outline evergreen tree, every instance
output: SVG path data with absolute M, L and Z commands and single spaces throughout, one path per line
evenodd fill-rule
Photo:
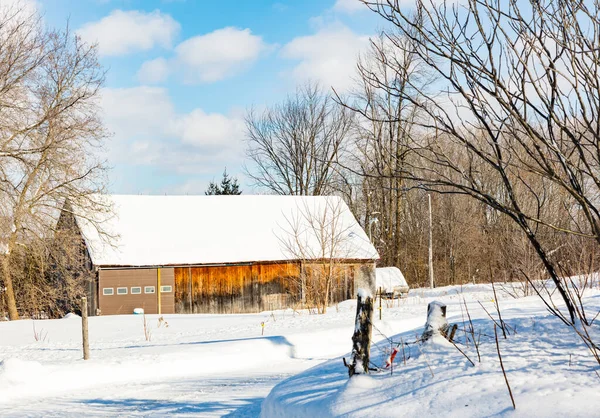
M 206 191 L 205 190 L 205 195 L 240 195 L 242 192 L 239 187 L 237 178 L 228 176 L 226 168 L 223 173 L 223 177 L 220 184 L 218 184 L 213 181 L 210 182 L 208 187 Z
M 220 190 L 218 185 L 212 181 L 211 181 L 206 191 L 205 190 L 205 195 L 221 195 Z

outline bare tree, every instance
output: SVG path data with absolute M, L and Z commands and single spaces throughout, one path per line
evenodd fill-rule
M 24 9 L 3 9 L 0 18 L 0 129 L 0 213 L 9 226 L 3 239 L 6 243 L 7 253 L 2 259 L 2 279 L 6 288 L 6 300 L 10 318 L 19 319 L 11 265 L 17 256 L 18 245 L 29 245 L 35 240 L 48 241 L 55 229 L 60 211 L 68 199 L 74 209 L 95 204 L 95 193 L 102 190 L 104 167 L 94 154 L 107 134 L 98 115 L 98 96 L 105 74 L 98 64 L 96 47 L 83 44 L 68 28 L 63 31 L 48 31 L 43 28 L 37 16 L 26 14 Z
M 78 311 L 81 297 L 94 292 L 92 284 L 93 273 L 90 262 L 77 229 L 63 225 L 60 229 L 53 231 L 53 237 L 49 239 L 31 238 L 26 245 L 19 245 L 12 251 L 10 268 L 15 292 L 18 296 L 16 301 L 18 310 L 21 314 L 33 318 L 60 318 L 69 312 Z
M 343 213 L 347 210 L 342 199 L 333 197 L 325 197 L 317 201 L 304 202 L 290 214 L 286 216 L 286 225 L 281 225 L 282 233 L 278 238 L 284 251 L 301 262 L 301 270 L 298 284 L 304 301 L 310 306 L 314 304 L 320 313 L 326 313 L 336 280 L 347 273 L 342 260 L 354 258 L 352 241 L 351 226 L 346 221 L 348 214 Z
M 416 12 L 407 13 L 400 0 L 362 1 L 394 27 L 395 32 L 387 31 L 386 35 L 396 49 L 413 51 L 441 80 L 418 95 L 408 95 L 379 78 L 371 81 L 379 88 L 391 88 L 426 115 L 419 123 L 421 134 L 410 142 L 410 147 L 417 155 L 404 175 L 428 189 L 443 193 L 463 194 L 482 202 L 493 212 L 506 216 L 525 235 L 566 306 L 566 314 L 545 294 L 538 292 L 553 313 L 577 331 L 598 359 L 598 347 L 588 338 L 587 329 L 591 323 L 585 316 L 581 300 L 573 296 L 573 285 L 563 278 L 565 271 L 555 258 L 558 248 L 552 234 L 568 239 L 572 235 L 600 243 L 600 156 L 598 116 L 600 112 L 600 49 L 598 45 L 600 22 L 600 5 L 596 2 L 584 2 L 576 0 L 547 0 L 532 2 L 505 2 L 501 0 L 470 0 L 460 3 L 416 0 Z M 546 208 L 553 202 L 555 193 L 559 194 L 561 216 L 547 216 Z M 408 80 L 416 90 L 420 87 Z
M 299 88 L 294 95 L 281 104 L 270 108 L 261 114 L 252 109 L 246 117 L 247 141 L 247 156 L 251 164 L 246 167 L 246 171 L 256 184 L 274 193 L 284 195 L 322 195 L 331 192 L 335 174 L 335 162 L 342 157 L 344 141 L 350 128 L 350 112 L 337 106 L 330 96 L 317 85 L 308 84 Z
M 419 95 L 426 84 L 432 83 L 432 78 L 422 61 L 412 50 L 395 48 L 383 33 L 371 40 L 370 48 L 360 58 L 357 66 L 358 74 L 356 91 L 352 97 L 344 100 L 338 96 L 337 100 L 353 110 L 357 115 L 354 126 L 356 156 L 357 160 L 354 165 L 362 179 L 362 195 L 364 202 L 364 224 L 369 228 L 376 218 L 379 227 L 374 232 L 374 242 L 380 252 L 382 265 L 400 266 L 402 239 L 401 229 L 405 216 L 403 204 L 410 186 L 403 175 L 411 150 L 409 146 L 410 139 L 414 132 L 419 109 L 406 99 L 407 95 Z M 419 85 L 420 91 L 414 88 L 411 83 Z

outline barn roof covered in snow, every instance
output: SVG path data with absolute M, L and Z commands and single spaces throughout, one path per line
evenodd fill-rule
M 169 196 L 107 195 L 100 198 L 112 207 L 111 214 L 75 210 L 75 217 L 95 266 L 156 266 L 210 264 L 333 258 L 359 260 L 374 260 L 378 258 L 377 252 L 343 200 L 337 197 L 322 197 L 250 195 L 232 196 Z

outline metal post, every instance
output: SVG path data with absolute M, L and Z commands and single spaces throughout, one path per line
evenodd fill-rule
M 379 319 L 382 320 L 382 287 L 380 287 L 379 290 Z
M 159 316 L 161 313 L 161 269 L 159 268 L 157 268 L 157 295 L 158 311 Z

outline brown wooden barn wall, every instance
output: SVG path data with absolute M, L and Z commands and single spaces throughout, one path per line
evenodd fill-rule
M 157 269 L 112 269 L 108 270 L 99 270 L 98 294 L 99 308 L 102 315 L 125 314 L 132 314 L 135 308 L 143 308 L 145 313 L 152 314 L 158 313 L 158 302 Z M 161 293 L 161 314 L 175 313 L 174 306 L 175 285 L 174 282 L 174 268 L 161 268 L 161 286 L 172 286 L 172 293 Z M 155 294 L 148 294 L 144 293 L 144 286 L 155 286 Z M 127 287 L 128 291 L 127 295 L 117 295 L 117 287 Z M 103 295 L 103 288 L 114 288 L 114 294 L 109 296 Z M 131 294 L 131 287 L 141 287 L 142 294 Z
M 248 265 L 161 268 L 161 285 L 173 285 L 173 292 L 161 294 L 162 313 L 249 313 L 298 306 L 302 301 L 302 287 L 300 277 L 301 263 L 259 263 Z M 144 294 L 144 286 L 155 286 L 157 293 L 157 269 L 139 269 L 120 269 L 100 270 L 98 278 L 98 301 L 101 314 L 131 314 L 135 308 L 142 308 L 149 314 L 157 313 L 157 294 Z M 335 273 L 330 292 L 330 304 L 355 297 L 355 286 L 362 286 L 370 280 L 368 276 L 374 276 L 374 263 L 343 263 L 335 265 Z M 318 264 L 304 264 L 301 269 L 306 273 L 323 268 Z M 117 295 L 117 287 L 128 287 L 128 295 Z M 142 294 L 137 295 L 131 294 L 131 288 L 135 286 L 142 287 Z M 105 287 L 112 287 L 115 293 L 110 296 L 102 295 Z M 309 273 L 306 280 L 311 280 Z M 309 297 L 304 301 L 310 303 Z
M 331 281 L 330 294 L 329 300 L 332 304 L 349 299 L 354 298 L 354 285 L 356 275 L 362 264 L 350 264 L 336 263 L 333 267 L 333 277 Z M 313 281 L 307 285 L 308 292 L 312 289 L 319 288 L 318 283 L 313 283 L 324 275 L 328 268 L 328 264 L 310 263 L 303 266 L 306 273 L 307 282 Z M 306 298 L 309 303 L 314 303 L 314 295 L 307 294 Z
M 272 264 L 264 263 L 251 265 L 198 267 L 185 267 L 175 268 L 175 312 L 180 313 L 250 313 L 296 306 L 301 300 L 300 263 L 290 263 Z M 336 266 L 336 274 L 330 295 L 330 302 L 334 303 L 354 297 L 354 282 L 360 275 L 366 264 L 349 263 Z
M 175 308 L 177 313 L 240 313 L 259 312 L 264 310 L 277 309 L 292 305 L 298 292 L 294 288 L 299 285 L 294 278 L 299 276 L 299 265 L 294 263 L 262 264 L 228 266 L 196 267 L 187 267 L 175 268 Z

